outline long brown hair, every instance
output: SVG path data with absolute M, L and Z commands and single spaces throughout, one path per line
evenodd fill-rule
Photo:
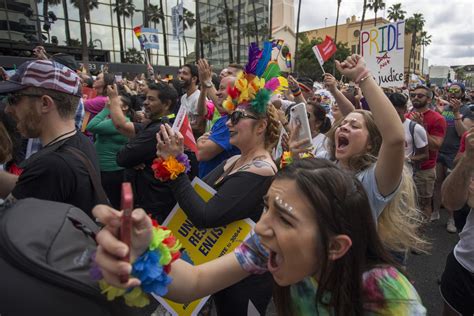
M 334 310 L 335 315 L 363 315 L 363 299 L 362 276 L 364 272 L 378 265 L 388 264 L 393 266 L 397 266 L 387 253 L 378 236 L 367 196 L 361 183 L 353 176 L 341 170 L 332 162 L 322 159 L 303 159 L 295 162 L 279 172 L 274 179 L 287 179 L 294 180 L 299 190 L 314 206 L 314 215 L 318 226 L 320 242 L 316 245 L 320 264 L 317 268 L 318 289 L 315 302 Z M 334 261 L 328 259 L 330 237 L 341 234 L 349 236 L 352 241 L 352 246 L 344 256 Z M 278 311 L 278 315 L 292 315 L 294 312 L 289 294 L 289 287 L 281 287 L 277 285 L 274 294 L 275 303 Z M 328 292 L 331 294 L 329 303 L 322 301 L 323 295 Z

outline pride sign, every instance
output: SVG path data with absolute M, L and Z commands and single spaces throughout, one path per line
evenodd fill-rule
M 361 54 L 366 61 L 368 67 L 371 71 L 380 86 L 385 87 L 395 87 L 403 85 L 404 75 L 404 43 L 405 21 L 399 21 L 394 23 L 380 25 L 362 30 L 360 37 Z

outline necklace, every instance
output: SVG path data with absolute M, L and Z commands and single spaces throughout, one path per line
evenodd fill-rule
M 55 143 L 59 140 L 68 135 L 76 132 L 76 129 L 73 129 L 73 130 L 60 135 L 55 138 L 48 143 L 44 146 L 42 147 L 46 147 L 51 145 Z

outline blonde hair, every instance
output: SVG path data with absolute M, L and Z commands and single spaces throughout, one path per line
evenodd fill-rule
M 425 219 L 424 214 L 417 208 L 416 190 L 412 175 L 406 166 L 404 166 L 402 173 L 400 186 L 397 192 L 383 210 L 378 219 L 378 233 L 381 240 L 385 247 L 390 250 L 399 251 L 413 250 L 426 253 L 429 247 L 429 243 L 421 237 L 420 226 L 424 223 Z
M 383 210 L 377 221 L 378 223 L 378 233 L 381 240 L 387 249 L 397 251 L 414 250 L 426 253 L 429 243 L 422 238 L 419 230 L 424 220 L 423 214 L 417 207 L 416 191 L 411 172 L 404 166 L 402 173 L 400 186 L 397 192 Z M 363 116 L 368 133 L 368 139 L 370 148 L 364 153 L 351 157 L 349 161 L 349 166 L 354 172 L 358 173 L 376 163 L 379 152 L 382 142 L 382 137 L 375 123 L 372 113 L 365 110 L 355 110 L 354 112 L 359 113 Z M 335 132 L 343 118 L 334 123 L 330 131 L 326 134 L 329 140 L 328 147 L 331 159 L 335 160 Z
M 267 121 L 267 126 L 265 134 L 265 147 L 269 152 L 275 147 L 278 141 L 280 134 L 281 125 L 278 114 L 277 110 L 272 104 L 268 104 L 266 113 Z

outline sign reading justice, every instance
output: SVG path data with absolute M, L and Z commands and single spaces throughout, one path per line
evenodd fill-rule
M 403 85 L 404 77 L 404 55 L 405 21 L 399 21 L 393 23 L 375 26 L 362 30 L 360 37 L 361 54 L 364 58 L 368 67 L 374 76 L 378 84 L 382 87 L 399 87 Z

